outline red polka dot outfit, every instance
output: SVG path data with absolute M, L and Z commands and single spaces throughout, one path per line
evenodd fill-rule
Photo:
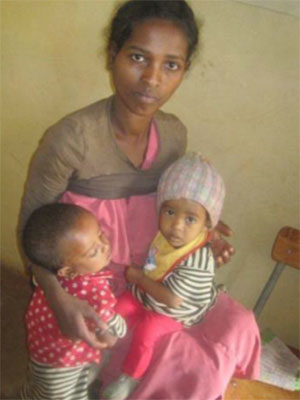
M 58 326 L 56 318 L 47 301 L 41 288 L 37 286 L 30 302 L 26 315 L 27 335 L 27 340 L 31 360 L 54 367 L 70 367 L 82 365 L 93 362 L 98 363 L 101 357 L 100 351 L 91 347 L 81 340 L 73 340 L 63 335 Z M 58 279 L 62 287 L 70 294 L 80 299 L 88 301 L 91 306 L 95 309 L 103 321 L 107 322 L 115 316 L 114 307 L 117 301 L 111 291 L 108 280 L 113 278 L 111 272 L 107 271 L 101 271 L 97 273 L 86 275 L 80 275 L 71 279 L 60 277 Z M 88 323 L 91 330 L 95 327 L 93 323 Z

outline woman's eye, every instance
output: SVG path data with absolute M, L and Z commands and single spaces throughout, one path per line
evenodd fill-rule
M 180 68 L 179 64 L 175 62 L 168 62 L 167 65 L 167 67 L 169 70 L 176 71 Z
M 139 63 L 144 61 L 145 59 L 145 57 L 143 55 L 139 54 L 132 54 L 131 56 L 132 60 Z

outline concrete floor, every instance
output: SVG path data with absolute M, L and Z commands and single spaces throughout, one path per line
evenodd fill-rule
M 18 392 L 24 381 L 26 375 L 27 361 L 28 359 L 25 340 L 25 329 L 24 318 L 25 310 L 31 294 L 31 289 L 29 283 L 29 278 L 22 274 L 15 272 L 12 268 L 2 265 L 1 268 L 1 400 L 8 399 L 17 399 Z

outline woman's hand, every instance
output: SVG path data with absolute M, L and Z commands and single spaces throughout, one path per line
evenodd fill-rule
M 86 301 L 80 300 L 66 292 L 60 285 L 55 275 L 48 271 L 36 265 L 32 265 L 32 269 L 34 276 L 44 292 L 47 300 L 51 308 L 54 312 L 60 329 L 67 336 L 73 339 L 80 339 L 84 341 L 92 347 L 101 349 L 107 347 L 107 343 L 102 343 L 97 339 L 96 334 L 89 330 L 87 325 L 87 321 L 91 321 L 95 327 L 95 329 L 106 330 L 107 326 L 100 318 L 96 312 Z
M 65 292 L 61 292 L 56 303 L 52 303 L 52 308 L 56 316 L 58 324 L 62 332 L 67 336 L 73 339 L 80 339 L 82 340 L 92 347 L 100 349 L 107 348 L 109 344 L 105 341 L 101 341 L 97 335 L 97 334 L 89 330 L 87 324 L 87 320 L 91 321 L 96 326 L 96 330 L 105 331 L 108 327 L 101 319 L 94 309 L 91 307 L 87 301 L 77 299 L 76 297 L 72 296 Z
M 211 238 L 210 240 L 213 253 L 217 263 L 220 266 L 227 263 L 231 260 L 231 256 L 235 253 L 235 249 L 224 239 L 222 235 L 230 237 L 233 233 L 229 226 L 225 224 L 221 220 L 214 229 L 211 233 Z

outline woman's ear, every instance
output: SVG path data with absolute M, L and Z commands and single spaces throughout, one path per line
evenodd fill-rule
M 190 68 L 191 64 L 191 62 L 189 59 L 187 62 L 186 60 L 185 68 L 185 72 L 188 72 Z
M 57 275 L 63 277 L 71 279 L 77 276 L 77 274 L 76 270 L 72 267 L 66 265 L 64 266 L 63 266 L 58 270 Z
M 107 66 L 108 70 L 111 70 L 112 67 L 116 56 L 117 54 L 117 49 L 115 44 L 111 44 L 108 49 L 107 52 Z

